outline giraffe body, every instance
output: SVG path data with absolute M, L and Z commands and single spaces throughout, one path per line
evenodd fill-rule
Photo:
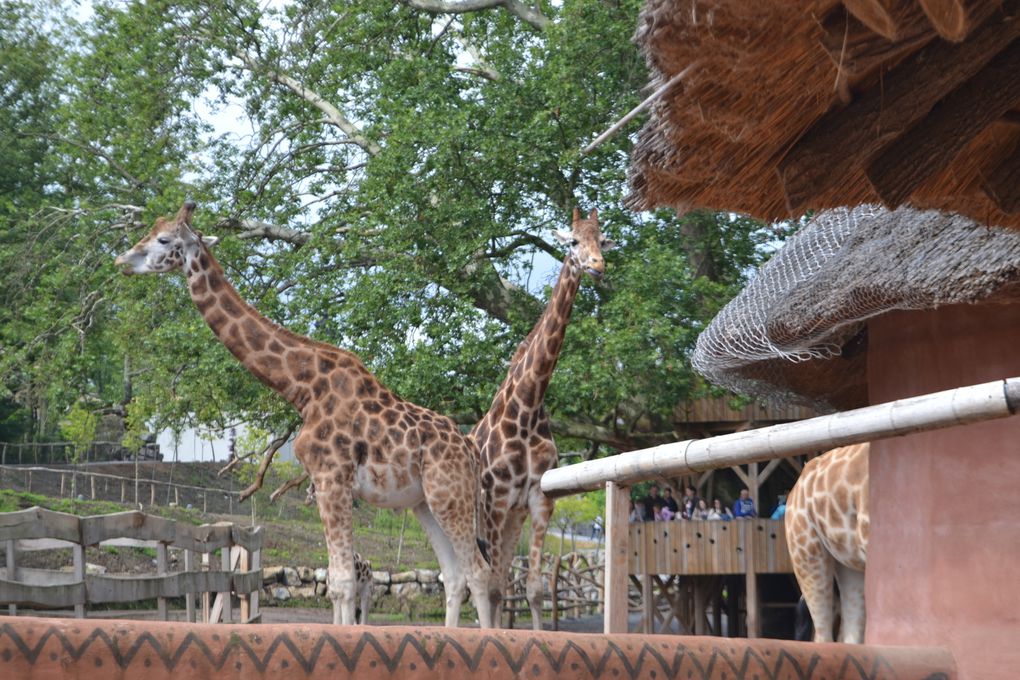
M 519 345 L 511 361 L 504 381 L 495 396 L 489 411 L 471 432 L 480 449 L 482 463 L 481 482 L 484 534 L 492 552 L 492 580 L 489 587 L 493 627 L 500 625 L 503 596 L 508 583 L 510 563 L 525 520 L 531 517 L 531 535 L 526 589 L 534 628 L 540 631 L 543 593 L 541 570 L 542 546 L 555 503 L 541 491 L 540 480 L 543 473 L 556 465 L 557 451 L 543 404 L 544 396 L 559 355 L 581 277 L 586 272 L 599 280 L 605 270 L 602 253 L 615 245 L 602 237 L 596 212 L 592 211 L 585 220 L 575 208 L 571 232 L 557 232 L 557 238 L 571 245 L 551 297 L 542 315 L 530 333 Z
M 451 419 L 397 397 L 378 381 L 353 353 L 292 333 L 260 315 L 230 285 L 208 247 L 216 242 L 190 229 L 194 203 L 185 203 L 174 219 L 159 218 L 149 234 L 115 261 L 129 273 L 161 273 L 183 268 L 193 301 L 219 340 L 254 376 L 286 398 L 300 414 L 304 424 L 294 442 L 294 453 L 310 475 L 324 528 L 329 558 L 327 590 L 333 602 L 334 623 L 354 624 L 357 578 L 353 545 L 353 502 L 356 497 L 384 507 L 411 508 L 424 527 L 440 562 L 446 593 L 446 625 L 456 626 L 465 589 L 469 586 L 483 627 L 490 619 L 487 589 L 491 571 L 478 542 L 478 453 L 474 442 L 461 434 Z
M 814 640 L 821 642 L 832 641 L 836 597 L 833 582 L 839 583 L 840 642 L 863 643 L 866 618 L 864 580 L 869 525 L 868 502 L 868 459 L 869 445 L 865 443 L 834 449 L 809 461 L 788 497 L 785 518 L 787 542 L 796 577 L 814 624 Z

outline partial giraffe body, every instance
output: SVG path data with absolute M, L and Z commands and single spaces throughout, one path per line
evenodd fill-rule
M 195 204 L 187 202 L 173 219 L 159 218 L 149 233 L 115 261 L 127 273 L 158 273 L 184 269 L 192 299 L 216 336 L 253 375 L 286 398 L 300 414 L 304 424 L 294 443 L 294 451 L 315 486 L 317 503 L 324 526 L 329 559 L 327 586 L 336 623 L 354 624 L 356 576 L 353 542 L 353 500 L 358 497 L 383 508 L 412 508 L 426 532 L 441 565 L 446 593 L 446 625 L 456 626 L 465 589 L 469 587 L 483 627 L 491 620 L 487 591 L 491 570 L 478 545 L 481 527 L 478 518 L 478 451 L 473 441 L 463 436 L 451 419 L 396 397 L 373 376 L 353 353 L 292 333 L 260 315 L 237 294 L 209 249 L 216 239 L 204 238 L 190 227 Z
M 470 432 L 481 450 L 482 464 L 481 480 L 484 532 L 492 555 L 493 577 L 489 587 L 493 627 L 500 625 L 503 597 L 509 581 L 510 563 L 526 517 L 531 517 L 531 536 L 526 590 L 534 629 L 541 630 L 543 587 L 541 571 L 542 547 L 555 503 L 540 490 L 541 474 L 557 465 L 557 451 L 543 404 L 544 396 L 560 353 L 566 329 L 583 272 L 600 280 L 606 268 L 602 253 L 616 245 L 602 236 L 595 210 L 585 220 L 575 208 L 571 232 L 556 231 L 557 239 L 570 246 L 558 280 L 543 314 L 527 337 L 520 344 L 511 360 L 506 377 L 485 416 Z
M 784 519 L 788 546 L 795 573 L 814 625 L 814 641 L 832 642 L 836 601 L 833 583 L 839 583 L 840 642 L 863 643 L 866 617 L 864 583 L 869 525 L 868 502 L 868 443 L 834 449 L 809 461 L 789 495 Z
M 358 606 L 358 623 L 362 625 L 367 625 L 368 621 L 368 617 L 373 601 L 373 580 L 371 570 L 371 563 L 358 553 L 354 552 L 354 562 L 356 578 L 356 595 Z

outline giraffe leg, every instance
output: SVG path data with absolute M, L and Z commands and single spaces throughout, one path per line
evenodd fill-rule
M 865 599 L 865 573 L 846 566 L 842 564 L 835 564 L 835 576 L 839 586 L 840 596 L 841 623 L 840 628 L 840 642 L 855 644 L 863 644 L 864 638 L 866 616 Z
M 817 541 L 821 553 L 808 555 L 800 554 L 794 558 L 794 571 L 813 622 L 815 642 L 833 642 L 834 608 L 834 560 Z
M 526 510 L 516 509 L 507 513 L 507 519 L 500 532 L 498 548 L 494 550 L 493 565 L 493 576 L 490 582 L 490 590 L 489 594 L 493 609 L 493 627 L 498 628 L 502 626 L 502 614 L 505 594 L 509 586 L 511 575 L 510 570 L 517 542 L 521 534 L 521 529 L 527 514 Z
M 449 627 L 457 627 L 459 620 L 459 610 L 464 598 L 464 592 L 466 585 L 466 579 L 452 544 L 426 503 L 421 503 L 412 510 L 425 531 L 440 564 L 446 601 L 446 616 L 445 625 Z
M 317 500 L 320 516 L 324 526 L 328 555 L 327 593 L 333 604 L 333 624 L 351 625 L 355 623 L 355 606 L 356 574 L 354 561 L 352 513 L 353 509 L 352 484 L 339 482 L 329 475 L 322 475 L 315 478 Z
M 554 501 L 545 495 L 536 485 L 533 489 L 529 499 L 529 506 L 531 518 L 531 536 L 529 552 L 529 564 L 526 591 L 531 612 L 533 630 L 542 631 L 542 608 L 544 596 L 542 573 L 542 560 L 544 540 L 555 505 Z
M 364 625 L 368 625 L 368 613 L 372 603 L 372 584 L 370 580 L 368 583 L 361 586 L 360 593 L 360 613 L 359 624 Z

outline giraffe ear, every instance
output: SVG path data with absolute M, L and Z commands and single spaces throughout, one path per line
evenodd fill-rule
M 572 221 L 575 222 L 581 220 L 581 213 L 579 209 L 580 208 L 574 207 L 572 217 Z
M 220 241 L 219 237 L 213 236 L 204 236 L 199 236 L 201 241 L 206 247 L 211 249 L 214 246 Z
M 569 244 L 573 242 L 574 238 L 572 233 L 559 229 L 555 229 L 553 233 L 557 240 L 562 244 Z
M 588 219 L 591 220 L 597 220 L 598 218 L 598 213 L 597 209 L 592 209 L 589 214 Z
M 612 250 L 618 247 L 618 244 L 614 241 L 610 239 L 605 239 L 602 243 L 600 247 L 601 251 L 605 252 L 606 251 Z

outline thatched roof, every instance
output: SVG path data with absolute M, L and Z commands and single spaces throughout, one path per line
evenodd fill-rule
M 866 203 L 949 209 L 984 223 L 1020 228 L 1020 39 L 1020 0 L 815 0 L 646 0 L 636 36 L 650 66 L 655 88 L 678 76 L 678 81 L 654 106 L 632 155 L 630 208 L 648 209 L 660 206 L 733 210 L 770 220 L 802 215 L 809 210 Z
M 984 226 L 956 214 L 907 208 L 891 211 L 875 206 L 861 206 L 852 210 L 840 209 L 823 212 L 791 238 L 735 299 L 730 302 L 700 336 L 691 361 L 695 368 L 713 382 L 739 392 L 810 405 L 821 410 L 853 408 L 867 404 L 866 375 L 866 319 L 894 309 L 931 309 L 942 305 L 996 301 L 1020 302 L 1020 231 Z

